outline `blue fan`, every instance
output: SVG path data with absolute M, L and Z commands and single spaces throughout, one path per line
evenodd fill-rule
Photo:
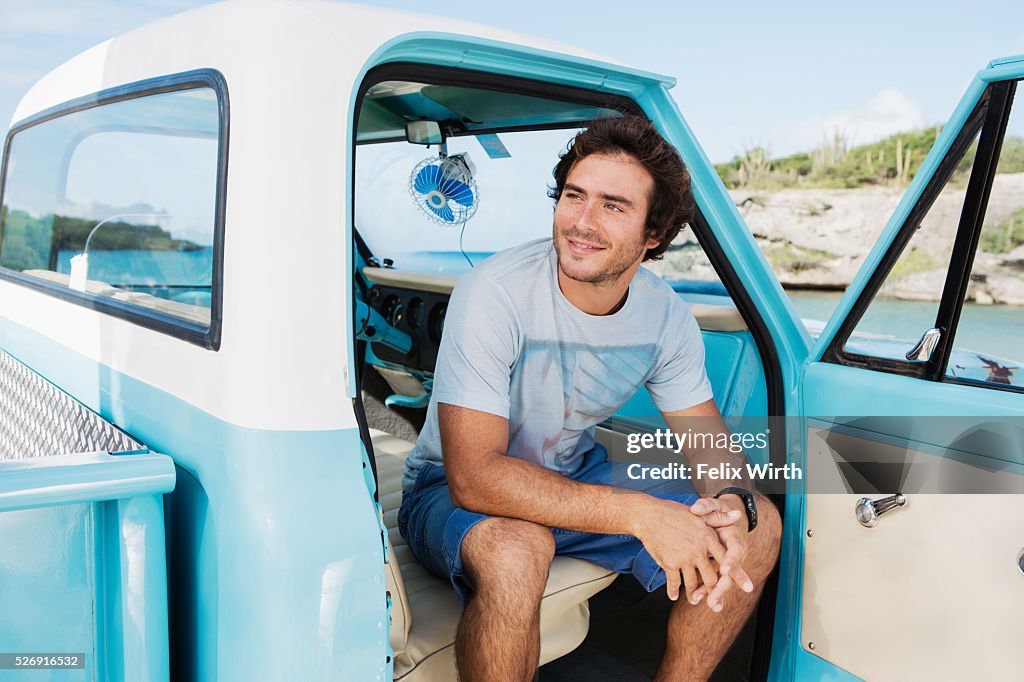
M 479 196 L 470 161 L 463 153 L 458 155 L 430 157 L 420 162 L 414 169 L 410 176 L 409 189 L 412 198 L 427 217 L 440 224 L 458 224 L 465 223 L 474 215 L 478 205 Z

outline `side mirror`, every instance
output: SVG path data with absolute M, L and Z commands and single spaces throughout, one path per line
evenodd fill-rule
M 444 136 L 438 122 L 432 121 L 419 120 L 406 122 L 406 138 L 409 143 L 423 145 L 439 145 L 444 143 Z

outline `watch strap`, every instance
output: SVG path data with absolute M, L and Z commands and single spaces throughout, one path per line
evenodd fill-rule
M 758 523 L 756 502 L 753 495 L 749 490 L 739 487 L 726 487 L 713 496 L 716 500 L 723 495 L 734 494 L 740 497 L 743 503 L 746 512 L 748 523 L 748 532 L 752 531 L 756 528 Z

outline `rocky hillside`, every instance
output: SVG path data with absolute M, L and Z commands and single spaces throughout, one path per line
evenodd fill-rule
M 849 284 L 904 193 L 903 187 L 870 186 L 853 189 L 782 189 L 774 191 L 735 189 L 729 192 L 784 287 L 843 290 Z M 989 203 L 981 245 L 974 266 L 968 297 L 975 302 L 1024 305 L 1024 173 L 997 175 Z M 935 301 L 940 295 L 966 188 L 949 186 L 937 199 L 886 283 L 883 294 L 892 298 Z M 714 272 L 687 230 L 661 261 L 651 267 L 663 276 L 696 279 L 714 279 Z

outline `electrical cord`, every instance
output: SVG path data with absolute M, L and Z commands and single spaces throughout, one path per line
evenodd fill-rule
M 468 220 L 464 220 L 461 227 L 459 239 L 459 245 L 461 253 L 469 264 L 471 268 L 475 267 L 473 263 L 466 252 L 463 246 L 463 238 Z

